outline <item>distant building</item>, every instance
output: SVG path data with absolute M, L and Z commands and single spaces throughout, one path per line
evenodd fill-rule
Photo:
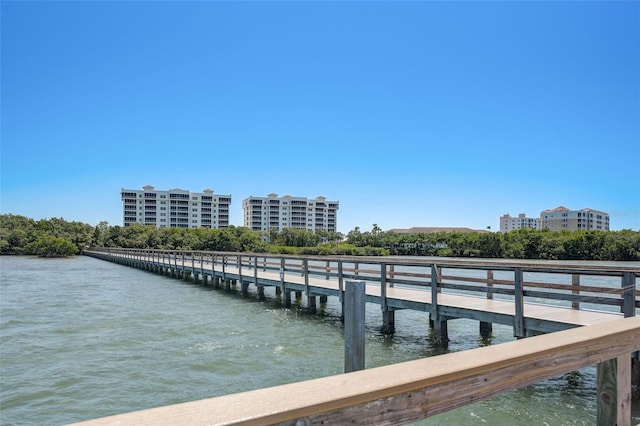
M 596 230 L 609 231 L 609 214 L 604 212 L 586 208 L 579 210 L 570 210 L 563 205 L 551 210 L 545 210 L 540 213 L 540 229 L 549 229 L 553 231 L 566 230 Z
M 502 215 L 500 218 L 500 232 L 505 233 L 516 229 L 527 228 L 536 229 L 540 229 L 540 218 L 527 218 L 524 213 L 520 213 L 516 219 L 516 217 L 512 217 L 508 214 Z
M 280 231 L 286 228 L 304 229 L 310 231 L 314 231 L 323 229 L 332 232 L 337 232 L 337 211 L 339 207 L 339 201 L 327 201 L 325 197 L 319 196 L 314 199 L 309 199 L 305 197 L 293 197 L 289 195 L 279 197 L 274 192 L 265 197 L 255 197 L 251 196 L 243 200 L 244 226 L 254 231 L 267 231 L 272 229 Z
M 491 231 L 483 229 L 474 229 L 463 227 L 413 227 L 405 229 L 398 228 L 394 229 L 390 229 L 389 232 L 400 234 L 432 233 L 453 232 L 459 232 L 466 233 L 470 232 L 481 233 L 487 233 Z
M 206 189 L 200 194 L 177 188 L 165 191 L 157 190 L 152 186 L 148 185 L 141 190 L 121 189 L 121 197 L 123 204 L 123 225 L 127 226 L 137 223 L 159 227 L 184 228 L 225 228 L 229 226 L 229 209 L 231 202 L 231 195 L 217 195 L 210 189 Z

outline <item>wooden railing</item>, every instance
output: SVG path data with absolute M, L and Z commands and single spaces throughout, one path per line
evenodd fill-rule
M 630 317 L 602 324 L 578 328 L 486 347 L 285 385 L 112 416 L 81 423 L 77 425 L 165 425 L 188 424 L 194 425 L 341 424 L 401 424 L 425 418 L 502 394 L 591 365 L 598 365 L 597 404 L 598 424 L 631 425 L 631 353 L 640 350 L 640 317 Z
M 491 298 L 502 298 L 516 301 L 525 299 L 561 305 L 578 309 L 585 307 L 616 311 L 632 317 L 640 307 L 640 288 L 636 283 L 640 274 L 640 264 L 636 262 L 589 262 L 473 259 L 469 258 L 428 258 L 366 257 L 343 256 L 337 257 L 278 255 L 248 253 L 98 248 L 91 251 L 123 256 L 137 262 L 154 261 L 167 263 L 186 269 L 192 268 L 195 275 L 200 269 L 213 267 L 219 270 L 227 266 L 246 270 L 261 271 L 338 279 L 340 285 L 345 280 L 365 280 L 370 283 L 384 283 L 387 287 L 402 286 L 429 288 L 434 292 L 447 291 Z M 540 273 L 552 278 L 542 282 Z M 606 282 L 606 285 L 598 284 L 598 280 Z

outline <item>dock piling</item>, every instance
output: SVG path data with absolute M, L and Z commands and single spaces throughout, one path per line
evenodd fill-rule
M 363 370 L 365 366 L 365 330 L 364 326 L 365 322 L 365 282 L 361 281 L 347 281 L 344 300 L 345 304 L 345 309 L 344 313 L 345 319 L 345 329 L 344 333 L 345 339 L 345 365 L 344 372 L 346 373 L 359 370 Z

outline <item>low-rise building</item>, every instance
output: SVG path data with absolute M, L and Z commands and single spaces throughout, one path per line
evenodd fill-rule
M 212 189 L 206 189 L 200 193 L 192 192 L 183 189 L 157 190 L 152 185 L 146 185 L 142 190 L 126 189 L 121 189 L 121 197 L 123 204 L 123 225 L 128 226 L 137 223 L 159 227 L 186 228 L 225 228 L 229 226 L 229 210 L 231 202 L 231 195 L 216 195 Z
M 327 201 L 325 197 L 319 196 L 314 199 L 309 199 L 305 197 L 295 197 L 288 195 L 279 197 L 274 192 L 265 197 L 257 197 L 251 196 L 243 200 L 244 226 L 254 231 L 282 230 L 288 228 L 302 229 L 310 231 L 314 231 L 323 229 L 332 232 L 337 232 L 337 211 L 339 207 L 339 201 Z

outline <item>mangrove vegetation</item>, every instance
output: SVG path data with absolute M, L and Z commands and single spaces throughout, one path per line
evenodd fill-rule
M 640 260 L 640 231 L 627 230 L 615 231 L 559 231 L 520 229 L 506 233 L 488 232 L 450 232 L 403 234 L 381 230 L 375 223 L 370 231 L 362 231 L 357 227 L 346 235 L 322 230 L 315 232 L 297 229 L 286 229 L 282 231 L 255 232 L 243 227 L 232 226 L 222 229 L 159 228 L 137 224 L 130 226 L 111 226 L 106 222 L 100 222 L 97 226 L 57 218 L 36 220 L 17 215 L 0 215 L 0 255 L 67 256 L 77 254 L 87 247 L 109 247 L 240 252 L 313 255 L 398 255 L 532 259 L 634 261 Z

